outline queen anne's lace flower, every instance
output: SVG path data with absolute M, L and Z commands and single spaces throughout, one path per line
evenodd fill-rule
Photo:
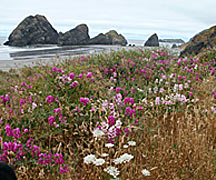
M 93 132 L 93 136 L 97 138 L 103 136 L 105 133 L 102 131 L 98 129 L 95 129 Z
M 150 172 L 146 169 L 144 169 L 141 171 L 144 176 L 150 176 Z
M 97 159 L 93 162 L 96 166 L 98 166 L 103 165 L 105 162 L 105 160 L 101 158 Z
M 128 145 L 131 146 L 136 146 L 136 142 L 134 141 L 128 141 Z
M 116 165 L 119 164 L 129 162 L 132 158 L 133 160 L 134 156 L 127 153 L 126 153 L 122 155 L 118 158 L 114 160 L 114 162 Z
M 105 147 L 110 148 L 114 146 L 115 145 L 111 143 L 107 143 L 106 145 L 105 143 Z
M 123 148 L 126 148 L 124 149 L 128 148 L 128 145 L 123 145 Z
M 107 153 L 102 153 L 101 155 L 102 157 L 106 157 L 110 155 Z
M 97 159 L 96 158 L 94 154 L 89 154 L 91 155 L 86 155 L 88 156 L 84 157 L 84 163 L 89 164 L 92 162 L 93 162 Z
M 120 171 L 118 171 L 118 169 L 112 166 L 110 166 L 106 168 L 103 170 L 115 178 L 117 178 L 118 174 L 119 176 Z

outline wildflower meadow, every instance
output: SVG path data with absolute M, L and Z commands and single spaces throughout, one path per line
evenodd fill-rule
M 142 180 L 147 179 L 157 180 L 180 179 L 184 180 L 189 179 L 203 180 L 208 179 L 216 179 L 216 50 L 211 50 L 199 57 L 176 57 L 170 54 L 168 50 L 163 48 L 151 49 L 138 49 L 124 50 L 86 56 L 67 58 L 63 63 L 44 66 L 28 67 L 7 73 L 0 71 L 0 141 L 1 145 L 0 152 L 0 160 L 9 163 L 15 170 L 18 179 L 55 179 L 74 180 L 78 179 L 91 180 L 109 180 L 113 179 L 126 180 Z

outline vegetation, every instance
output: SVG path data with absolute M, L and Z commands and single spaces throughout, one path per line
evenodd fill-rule
M 215 146 L 216 138 L 216 70 L 215 51 L 199 58 L 195 57 L 182 58 L 170 56 L 166 49 L 143 50 L 137 50 L 113 52 L 109 54 L 102 54 L 66 60 L 64 63 L 49 66 L 27 67 L 19 70 L 17 74 L 9 74 L 1 72 L 0 106 L 1 140 L 0 160 L 5 161 L 14 167 L 19 179 L 75 179 L 86 179 L 90 180 L 103 179 L 139 180 L 148 179 L 197 179 L 216 179 L 216 150 Z

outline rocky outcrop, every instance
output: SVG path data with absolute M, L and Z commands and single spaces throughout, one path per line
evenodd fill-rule
M 192 38 L 189 42 L 185 44 L 184 48 L 180 55 L 182 56 L 191 55 L 196 55 L 204 51 L 208 48 L 215 48 L 216 46 L 216 26 L 214 26 L 210 28 L 201 32 Z
M 15 46 L 41 45 L 48 44 L 58 44 L 59 46 L 76 45 L 100 44 L 111 45 L 123 45 L 123 46 L 127 45 L 127 40 L 120 34 L 118 34 L 114 29 L 105 34 L 100 34 L 94 38 L 90 39 L 88 26 L 86 24 L 82 24 L 64 33 L 58 33 L 52 26 L 45 17 L 40 15 L 34 16 L 29 16 L 22 21 L 13 31 L 10 35 L 7 42 L 4 43 L 4 45 Z
M 39 44 L 56 44 L 58 40 L 58 34 L 57 32 L 48 21 L 45 16 L 37 15 L 35 16 L 29 16 L 22 21 L 13 31 L 10 35 L 8 39 L 9 39 L 5 44 L 4 42 L 5 45 L 14 46 L 23 46 Z
M 105 34 L 101 33 L 95 37 L 91 39 L 90 38 L 89 44 L 96 44 L 113 45 L 120 45 L 124 46 L 127 45 L 127 41 L 123 35 L 119 34 L 114 30 L 112 30 L 110 31 Z
M 177 48 L 177 45 L 175 44 L 173 44 L 171 48 L 173 49 Z
M 112 40 L 106 35 L 102 33 L 101 33 L 95 37 L 91 39 L 90 38 L 89 44 L 98 44 L 107 45 L 111 45 L 112 44 Z
M 114 30 L 109 31 L 107 34 L 106 32 L 106 36 L 108 36 L 111 40 L 112 41 L 112 45 L 120 45 L 124 46 L 127 45 L 127 41 L 123 35 L 119 34 Z
M 149 38 L 145 43 L 144 46 L 155 47 L 159 47 L 159 42 L 157 34 L 156 33 L 151 36 Z
M 67 33 L 59 33 L 58 45 L 62 46 L 65 45 L 83 45 L 88 44 L 88 43 L 90 39 L 89 34 L 89 30 L 87 25 L 86 24 L 82 24 L 80 25 L 79 25 L 73 29 L 70 29 L 72 30 L 65 32 Z

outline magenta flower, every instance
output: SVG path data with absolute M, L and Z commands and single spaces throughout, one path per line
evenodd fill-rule
M 134 104 L 134 99 L 129 97 L 126 97 L 124 100 L 124 104 L 131 104 L 129 103 Z
M 84 103 L 82 104 L 86 106 L 89 101 L 89 98 L 80 98 L 80 103 Z
M 88 72 L 86 77 L 89 78 L 91 78 L 93 74 L 92 72 Z
M 60 169 L 59 174 L 66 173 L 68 172 L 68 165 L 63 165 L 65 166 L 62 166 L 58 169 Z
M 52 72 L 56 72 L 58 70 L 57 67 L 53 67 L 52 70 Z
M 56 153 L 55 156 L 55 164 L 63 164 L 64 162 L 63 155 L 58 153 Z
M 49 116 L 48 121 L 49 125 L 51 126 L 55 121 L 55 117 L 53 116 Z
M 115 118 L 113 116 L 109 116 L 108 119 L 108 123 L 111 127 L 112 126 L 115 124 Z
M 75 76 L 75 74 L 74 73 L 70 73 L 69 77 L 73 80 Z
M 82 73 L 77 76 L 80 78 L 82 78 L 83 74 Z
M 46 98 L 46 102 L 51 103 L 52 103 L 54 99 L 53 96 L 49 95 L 51 96 L 49 96 Z
M 72 81 L 72 84 L 70 84 L 71 89 L 73 86 L 75 88 L 78 83 L 78 81 L 74 81 L 73 83 Z
M 54 109 L 54 113 L 59 113 L 61 110 L 61 108 L 56 108 L 58 109 Z

